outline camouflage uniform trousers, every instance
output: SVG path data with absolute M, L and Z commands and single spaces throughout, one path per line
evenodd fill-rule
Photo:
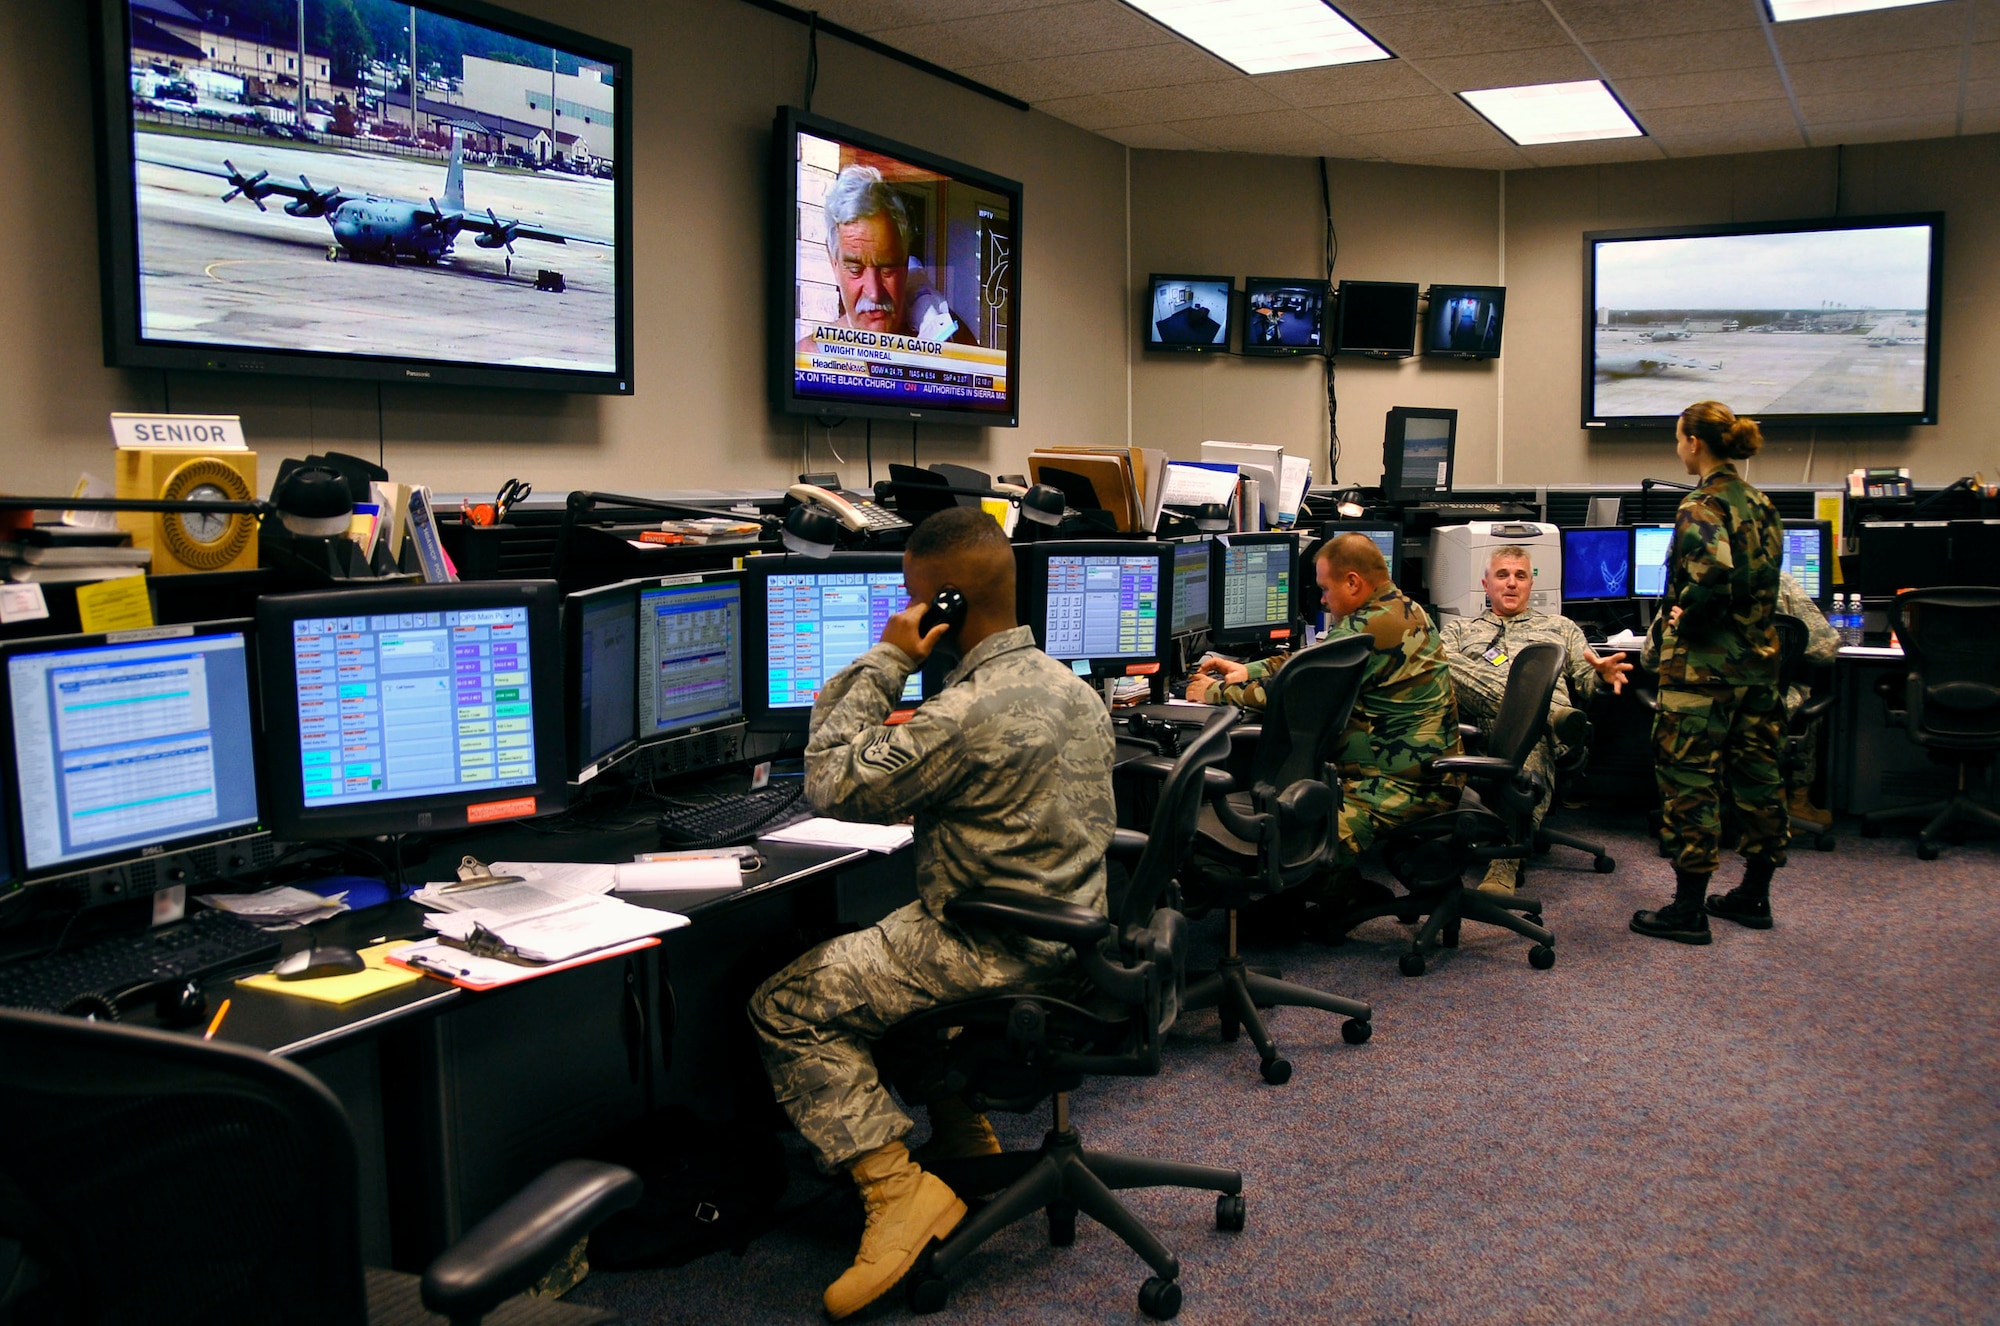
M 1461 721 L 1473 725 L 1490 734 L 1503 694 L 1508 671 L 1452 652 L 1449 656 Z M 1537 801 L 1532 814 L 1532 827 L 1538 830 L 1554 796 L 1555 782 L 1554 766 L 1558 751 L 1553 736 L 1548 734 L 1530 753 L 1524 762 L 1524 771 L 1540 780 L 1545 794 Z M 1557 703 L 1564 703 L 1567 691 L 1559 685 Z
M 1074 982 L 1065 976 L 1074 954 L 1066 947 L 1025 940 L 1017 950 L 937 921 L 919 900 L 896 910 L 871 927 L 823 942 L 766 981 L 752 997 L 748 1010 L 777 1099 L 826 1172 L 840 1173 L 861 1156 L 909 1135 L 913 1121 L 892 1098 L 872 1049 L 897 1022 L 940 1005 L 982 995 L 1043 989 L 1062 995 Z M 912 1084 L 936 1079 L 935 1064 L 897 1062 L 891 1071 L 907 1097 L 916 1092 Z
M 1734 805 L 1741 833 L 1740 852 L 1746 858 L 1761 857 L 1784 866 L 1789 838 L 1789 822 L 1778 758 L 1785 720 L 1781 695 L 1775 686 L 1667 685 L 1659 691 L 1660 710 L 1654 724 L 1656 775 L 1662 798 L 1665 842 L 1674 850 L 1676 868 L 1695 874 L 1712 874 L 1720 864 L 1720 801 L 1725 794 Z
M 1458 803 L 1457 788 L 1436 782 L 1422 782 L 1378 776 L 1364 776 L 1342 780 L 1343 798 L 1337 824 L 1339 844 L 1333 864 L 1335 874 L 1354 867 L 1360 855 L 1386 832 L 1424 817 L 1447 812 Z

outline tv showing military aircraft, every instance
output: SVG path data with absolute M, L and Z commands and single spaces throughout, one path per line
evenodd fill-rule
M 1619 378 L 1662 375 L 1681 371 L 1696 372 L 1721 372 L 1723 362 L 1702 360 L 1691 356 L 1654 352 L 1599 354 L 1594 367 L 1599 378 Z

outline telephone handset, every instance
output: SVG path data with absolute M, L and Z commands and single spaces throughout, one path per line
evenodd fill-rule
M 953 586 L 945 586 L 936 594 L 919 623 L 919 634 L 926 636 L 940 624 L 949 627 L 945 639 L 949 641 L 964 624 L 969 610 L 968 601 L 961 591 Z
M 816 485 L 800 483 L 788 488 L 788 497 L 806 505 L 816 505 L 832 515 L 849 531 L 859 533 L 893 532 L 912 528 L 909 522 L 870 501 L 864 500 L 857 502 Z

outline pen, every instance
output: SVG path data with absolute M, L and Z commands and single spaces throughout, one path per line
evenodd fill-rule
M 228 1013 L 231 1006 L 231 999 L 225 998 L 221 1003 L 214 1017 L 208 1026 L 202 1039 L 207 1040 L 213 1039 Z

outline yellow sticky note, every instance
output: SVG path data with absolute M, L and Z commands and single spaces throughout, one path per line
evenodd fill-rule
M 135 575 L 79 586 L 76 596 L 82 630 L 87 633 L 140 629 L 154 626 L 154 619 L 145 575 Z
M 320 1002 L 339 1005 L 424 979 L 422 973 L 385 964 L 387 955 L 415 941 L 398 940 L 358 950 L 366 966 L 361 972 L 305 980 L 283 981 L 269 973 L 240 979 L 235 984 L 274 993 L 299 996 Z

